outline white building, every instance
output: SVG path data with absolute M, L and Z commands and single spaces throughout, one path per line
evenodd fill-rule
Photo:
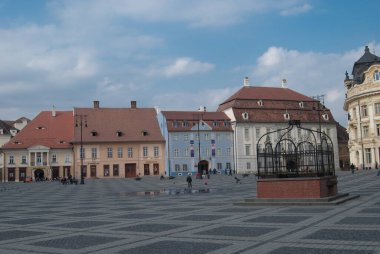
M 268 87 L 250 86 L 247 77 L 244 81 L 244 86 L 234 94 L 219 105 L 218 111 L 223 111 L 230 117 L 232 126 L 234 130 L 234 147 L 235 167 L 238 173 L 257 172 L 257 143 L 261 136 L 268 132 L 278 130 L 287 127 L 290 120 L 300 120 L 303 127 L 324 132 L 331 138 L 333 145 L 335 168 L 339 168 L 339 161 L 336 123 L 329 109 L 325 108 L 319 101 L 289 89 L 283 83 L 283 87 Z M 297 141 L 302 141 L 311 138 L 302 130 L 293 129 L 290 138 Z M 271 136 L 271 142 L 277 142 L 279 138 L 274 132 Z M 264 146 L 264 140 L 258 145 Z

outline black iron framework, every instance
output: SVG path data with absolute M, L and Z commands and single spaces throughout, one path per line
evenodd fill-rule
M 301 122 L 298 120 L 291 120 L 288 127 L 274 131 L 269 132 L 260 137 L 257 143 L 257 156 L 258 178 L 281 178 L 304 177 L 313 177 L 330 176 L 335 175 L 334 160 L 333 143 L 330 137 L 325 133 L 320 131 L 301 127 Z M 290 135 L 295 126 L 299 134 L 304 129 L 304 134 L 302 138 L 294 138 Z M 274 146 L 272 145 L 271 136 L 278 134 Z

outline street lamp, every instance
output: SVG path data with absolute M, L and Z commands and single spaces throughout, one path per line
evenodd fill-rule
M 84 184 L 84 180 L 83 163 L 84 154 L 83 147 L 83 126 L 86 127 L 87 127 L 87 115 L 85 115 L 75 114 L 75 122 L 76 122 L 75 126 L 78 127 L 79 124 L 80 128 L 80 163 L 81 161 L 80 173 L 81 177 L 80 184 Z

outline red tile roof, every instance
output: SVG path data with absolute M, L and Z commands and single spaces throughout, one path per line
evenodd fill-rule
M 154 142 L 165 142 L 160 130 L 155 109 L 151 108 L 74 108 L 75 115 L 83 116 L 82 138 L 83 142 Z M 80 143 L 80 122 L 78 117 L 76 117 L 78 125 L 75 128 L 74 143 Z M 83 126 L 86 122 L 87 127 Z M 91 134 L 96 132 L 96 135 Z M 117 134 L 119 132 L 119 137 Z
M 193 126 L 198 123 L 199 120 L 201 120 L 207 124 L 212 128 L 212 131 L 233 131 L 231 126 L 229 117 L 223 112 L 218 112 L 196 111 L 162 111 L 162 113 L 166 119 L 167 123 L 167 127 L 168 131 L 190 131 Z M 177 121 L 177 125 L 175 128 L 173 125 L 173 121 Z M 184 125 L 184 122 L 187 122 L 187 125 Z
M 71 146 L 70 142 L 72 141 L 73 137 L 73 111 L 57 111 L 54 118 L 51 111 L 42 111 L 30 122 L 18 134 L 2 147 L 4 149 L 26 149 L 33 146 L 40 145 L 45 146 L 51 148 L 70 148 Z
M 336 123 L 329 109 L 326 108 L 319 102 L 310 97 L 304 95 L 287 88 L 265 87 L 243 87 L 229 98 L 219 105 L 218 111 L 222 111 L 232 107 L 237 122 L 288 122 L 284 117 L 285 112 L 289 113 L 291 120 L 301 120 L 301 122 L 312 122 L 316 123 L 320 121 L 326 123 Z M 248 113 L 248 119 L 243 119 L 242 113 Z M 328 114 L 328 120 L 324 120 L 322 116 L 324 114 Z

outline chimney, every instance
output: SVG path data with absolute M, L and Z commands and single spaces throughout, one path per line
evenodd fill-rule
M 100 102 L 98 101 L 93 101 L 94 107 L 96 109 L 100 108 L 99 107 Z
M 249 79 L 250 78 L 246 77 L 245 76 L 243 86 L 245 87 L 249 87 L 250 86 Z
M 206 107 L 204 106 L 200 106 L 198 110 L 200 112 L 206 112 Z
M 52 113 L 52 117 L 56 117 L 56 112 L 55 107 L 53 104 Z
M 281 84 L 282 88 L 287 88 L 287 80 L 286 79 L 282 79 L 282 83 Z
M 132 109 L 136 109 L 137 107 L 137 102 L 135 101 L 131 101 L 131 107 Z

